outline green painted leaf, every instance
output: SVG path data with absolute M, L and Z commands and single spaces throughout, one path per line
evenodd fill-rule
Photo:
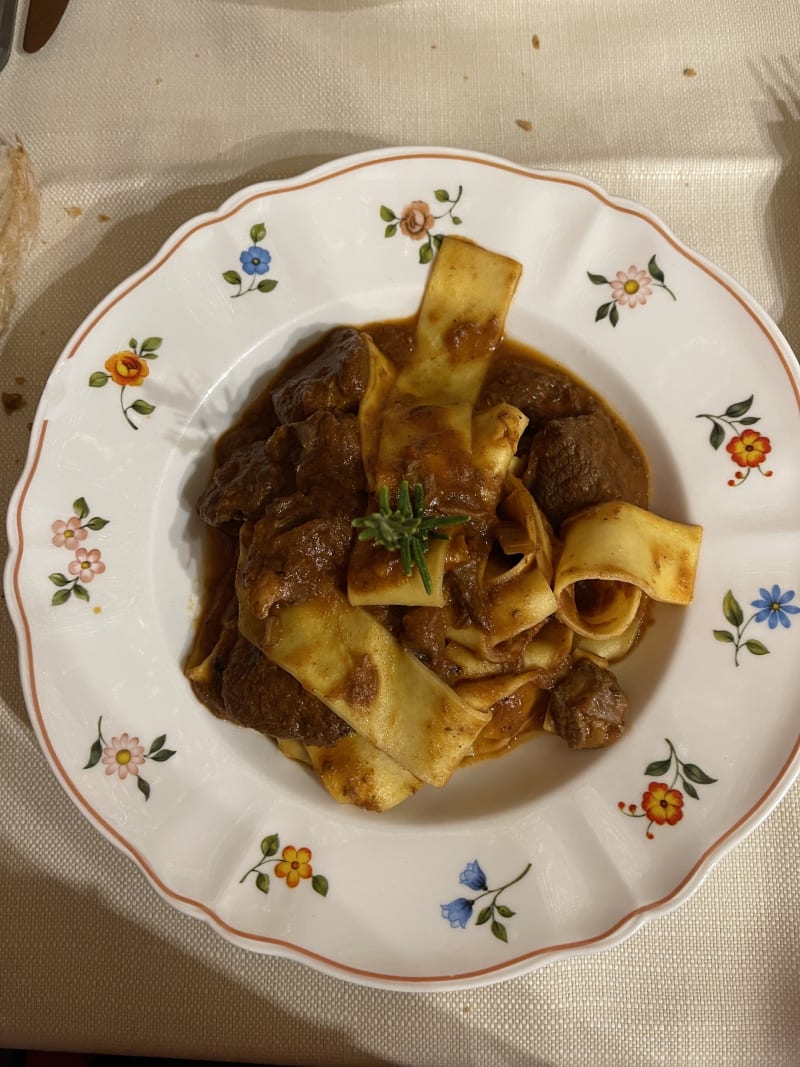
M 598 306 L 595 317 L 595 322 L 601 321 L 607 317 L 612 305 L 612 301 Z
M 672 757 L 671 756 L 663 760 L 651 762 L 646 768 L 643 774 L 650 776 L 657 776 L 665 774 L 669 769 L 672 762 Z
M 171 750 L 163 748 L 151 755 L 151 760 L 158 762 L 165 762 L 171 758 L 176 754 L 175 750 Z
M 166 734 L 162 734 L 155 738 L 150 747 L 148 754 L 151 755 L 156 752 L 163 747 L 166 740 Z
M 688 763 L 683 765 L 683 774 L 694 783 L 701 784 L 714 784 L 717 780 L 707 775 L 703 770 L 693 763 Z
M 88 381 L 88 385 L 93 388 L 99 388 L 105 386 L 110 377 L 107 373 L 98 371 L 91 374 Z
M 440 248 L 442 243 L 444 239 L 444 235 L 432 235 L 432 240 L 434 245 L 437 250 Z
M 255 883 L 257 888 L 266 895 L 269 891 L 270 885 L 270 880 L 269 875 L 265 872 L 259 872 L 256 877 Z
M 497 905 L 497 912 L 505 918 L 513 917 L 516 913 L 507 906 L 505 905 Z
M 452 215 L 451 218 L 452 223 L 457 226 L 462 224 L 462 220 L 461 218 L 454 215 Z
M 710 434 L 709 441 L 712 447 L 717 450 L 724 441 L 725 437 L 725 427 L 717 421 L 713 420 L 712 430 Z
M 162 343 L 163 339 L 159 337 L 148 337 L 143 342 L 141 348 L 141 354 L 152 353 L 158 350 Z
M 155 411 L 155 406 L 142 399 L 137 399 L 134 403 L 130 405 L 131 409 L 142 415 L 148 415 Z
M 73 511 L 77 517 L 81 519 L 85 518 L 89 513 L 90 510 L 84 498 L 80 497 L 73 502 Z
M 449 192 L 444 189 L 438 189 L 434 191 L 434 195 L 437 201 L 441 203 L 449 202 L 451 198 L 450 199 Z
M 136 337 L 131 337 L 129 340 L 129 348 L 135 351 L 137 348 L 138 343 Z
M 386 238 L 391 238 L 396 234 L 397 230 L 397 223 L 390 223 L 385 227 L 384 236 Z
M 273 855 L 278 851 L 279 845 L 279 834 L 272 834 L 265 837 L 261 842 L 261 852 L 264 857 L 269 857 Z
M 385 222 L 390 222 L 395 221 L 397 217 L 391 209 L 384 205 L 381 205 L 380 210 L 380 218 Z
M 716 640 L 723 643 L 734 643 L 735 639 L 733 634 L 726 630 L 713 630 L 713 634 Z
M 257 223 L 250 230 L 250 237 L 253 244 L 256 245 L 266 237 L 266 226 L 262 223 Z
M 690 781 L 683 778 L 681 780 L 685 791 L 689 796 L 695 799 L 699 799 L 699 795 L 697 791 Z
M 89 769 L 95 766 L 99 761 L 102 755 L 103 747 L 99 737 L 92 745 L 90 751 L 89 758 L 83 769 Z
M 492 934 L 498 939 L 506 943 L 508 942 L 508 934 L 505 925 L 496 920 L 492 922 L 491 927 Z
M 85 602 L 90 602 L 90 595 L 87 589 L 79 583 L 76 583 L 73 587 L 72 591 L 75 597 Z
M 476 925 L 481 925 L 486 923 L 491 918 L 492 914 L 492 910 L 491 906 L 487 906 L 480 911 L 476 920 Z
M 49 575 L 49 579 L 55 586 L 62 587 L 68 585 L 71 580 L 60 572 L 54 572 Z
M 769 654 L 769 651 L 763 643 L 755 639 L 750 639 L 745 642 L 745 647 L 753 654 L 759 656 Z
M 327 895 L 329 886 L 327 878 L 322 875 L 312 875 L 312 887 L 315 892 L 324 897 Z
M 241 285 L 241 276 L 236 270 L 228 270 L 222 273 L 223 278 L 228 284 L 235 285 Z
M 433 248 L 430 243 L 426 243 L 420 248 L 419 257 L 419 262 L 422 264 L 427 264 L 431 262 L 433 258 Z
M 731 590 L 728 590 L 723 599 L 723 612 L 726 619 L 731 625 L 738 627 L 742 625 L 744 616 L 741 606 Z
M 53 596 L 51 600 L 51 605 L 55 606 L 59 606 L 65 603 L 70 597 L 72 592 L 72 588 L 64 588 L 58 590 Z
M 653 255 L 648 264 L 648 271 L 655 280 L 663 284 L 665 279 L 664 273 L 657 264 L 655 255 Z
M 86 524 L 87 528 L 93 531 L 98 531 L 104 528 L 110 521 L 98 516 L 93 518 Z
M 725 412 L 725 416 L 731 419 L 738 419 L 749 411 L 754 398 L 752 394 L 750 397 L 745 400 L 730 405 Z
M 260 293 L 268 293 L 275 289 L 278 284 L 278 281 L 273 279 L 263 279 L 258 283 L 257 288 Z
M 754 425 L 761 421 L 760 417 L 748 416 L 737 420 L 741 425 L 745 426 L 749 426 Z
M 587 271 L 587 275 L 589 279 L 593 284 L 598 285 L 609 284 L 608 279 L 604 276 L 600 274 L 595 274 Z
M 619 312 L 617 304 L 613 303 L 609 313 L 609 320 L 612 327 L 616 327 L 618 323 L 619 319 Z
M 137 787 L 144 796 L 145 800 L 149 799 L 151 788 L 148 782 L 139 775 L 137 777 Z

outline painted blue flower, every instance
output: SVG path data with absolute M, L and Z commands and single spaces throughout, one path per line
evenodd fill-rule
M 775 629 L 779 623 L 785 628 L 789 628 L 791 624 L 788 616 L 800 613 L 800 607 L 790 604 L 795 597 L 795 590 L 789 590 L 783 593 L 777 584 L 772 587 L 771 591 L 760 587 L 761 600 L 753 600 L 750 604 L 758 610 L 754 620 L 759 623 L 769 620 L 768 624 L 770 629 Z
M 257 245 L 253 245 L 241 253 L 240 260 L 243 270 L 249 275 L 262 275 L 268 272 L 270 267 L 271 257 L 270 253 L 265 249 Z
M 442 917 L 449 921 L 452 928 L 465 928 L 467 923 L 471 917 L 473 909 L 473 902 L 464 898 L 457 898 L 449 903 L 440 905 Z
M 474 860 L 467 864 L 465 870 L 461 872 L 459 879 L 460 883 L 474 890 L 484 890 L 488 889 L 488 884 L 484 873 L 477 860 Z

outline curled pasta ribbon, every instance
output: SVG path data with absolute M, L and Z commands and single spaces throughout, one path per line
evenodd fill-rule
M 691 602 L 703 528 L 667 520 L 626 502 L 614 501 L 587 508 L 569 519 L 562 526 L 563 547 L 556 570 L 554 587 L 559 618 L 577 634 L 597 640 L 618 637 L 632 626 L 640 609 L 643 594 L 657 601 L 684 606 Z

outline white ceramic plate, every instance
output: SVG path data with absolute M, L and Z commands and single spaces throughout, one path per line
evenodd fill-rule
M 181 228 L 152 262 L 109 295 L 76 332 L 50 378 L 35 421 L 27 467 L 10 505 L 7 598 L 19 635 L 22 679 L 33 725 L 56 774 L 86 816 L 136 862 L 162 896 L 242 947 L 297 959 L 349 980 L 406 990 L 476 985 L 520 974 L 548 961 L 615 944 L 642 923 L 686 898 L 721 855 L 766 816 L 798 772 L 800 520 L 800 385 L 793 355 L 770 319 L 734 281 L 683 245 L 649 212 L 568 174 L 534 172 L 468 151 L 409 149 L 375 152 L 329 164 L 298 178 L 249 188 Z M 217 721 L 195 701 L 180 670 L 197 613 L 202 532 L 193 507 L 209 473 L 211 444 L 278 360 L 332 326 L 411 314 L 418 305 L 438 237 L 457 232 L 522 261 L 525 270 L 508 322 L 508 334 L 543 350 L 596 388 L 632 428 L 652 461 L 655 511 L 706 527 L 695 601 L 689 609 L 660 609 L 645 639 L 619 672 L 633 708 L 626 736 L 610 750 L 580 754 L 545 736 L 496 761 L 461 770 L 443 791 L 427 790 L 380 817 L 337 806 L 303 768 L 284 759 L 267 738 Z

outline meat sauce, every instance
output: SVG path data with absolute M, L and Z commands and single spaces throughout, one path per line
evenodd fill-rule
M 363 514 L 369 501 L 362 467 L 357 412 L 367 381 L 367 364 L 359 331 L 340 327 L 289 360 L 216 443 L 212 480 L 198 508 L 208 528 L 205 546 L 203 603 L 198 630 L 185 667 L 197 697 L 216 715 L 267 734 L 327 746 L 352 731 L 344 722 L 238 634 L 235 577 L 241 531 L 264 542 L 255 544 L 255 567 L 240 577 L 256 591 L 267 573 L 274 589 L 275 575 L 283 575 L 280 596 L 295 601 L 314 595 L 330 581 L 342 588 L 353 535 L 349 520 Z M 650 497 L 647 460 L 630 432 L 594 392 L 538 352 L 507 339 L 498 347 L 476 406 L 476 413 L 504 401 L 520 409 L 529 421 L 517 453 L 520 476 L 556 532 L 566 517 L 591 504 L 620 499 L 646 508 Z M 569 711 L 569 690 L 558 677 L 551 682 L 562 735 L 575 747 L 604 731 L 612 740 L 624 712 L 618 687 L 603 676 L 593 687 L 581 675 L 580 724 Z M 458 680 L 458 668 L 444 655 L 445 633 L 441 614 L 429 608 L 371 608 L 402 645 L 450 684 Z M 388 359 L 402 368 L 414 348 L 414 319 L 364 326 Z M 475 615 L 475 585 L 468 560 L 449 575 L 449 594 L 466 616 Z M 353 682 L 354 691 L 369 684 L 369 672 L 362 663 Z M 591 722 L 593 699 L 601 700 L 600 727 Z

